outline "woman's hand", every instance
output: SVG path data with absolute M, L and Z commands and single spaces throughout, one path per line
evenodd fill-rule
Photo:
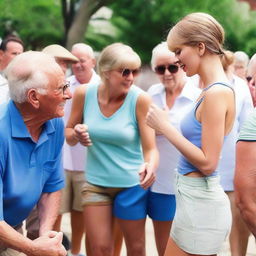
M 155 180 L 155 173 L 152 167 L 147 163 L 143 163 L 140 168 L 139 172 L 140 180 L 140 184 L 143 189 L 147 189 L 148 188 L 152 185 Z
M 73 135 L 75 139 L 79 141 L 83 146 L 91 146 L 92 144 L 88 131 L 88 126 L 84 124 L 77 124 L 76 126 L 75 124 L 74 131 L 74 135 Z
M 154 129 L 157 135 L 158 134 L 164 134 L 163 132 L 165 128 L 165 127 L 170 125 L 170 121 L 169 119 L 168 112 L 165 110 L 160 109 L 159 107 L 152 103 L 147 114 L 146 119 L 147 125 Z

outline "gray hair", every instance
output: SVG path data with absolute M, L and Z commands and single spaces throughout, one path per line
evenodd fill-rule
M 175 56 L 175 54 L 171 51 L 168 49 L 168 46 L 166 40 L 165 42 L 162 42 L 155 46 L 152 51 L 151 66 L 152 70 L 154 71 L 156 64 L 156 59 L 161 56 Z
M 40 52 L 33 51 L 29 51 L 21 54 L 17 56 L 10 62 L 5 71 L 6 76 L 8 81 L 10 94 L 10 98 L 15 102 L 19 103 L 23 103 L 27 101 L 27 91 L 30 89 L 37 89 L 40 94 L 45 94 L 49 83 L 49 74 L 53 74 L 58 70 L 60 70 L 60 68 L 53 57 L 47 54 Z
M 249 57 L 248 56 L 245 52 L 241 51 L 237 51 L 234 53 L 235 61 L 236 62 L 241 62 L 243 63 L 246 68 L 247 66 L 249 61 Z
M 85 52 L 90 58 L 95 59 L 94 51 L 93 51 L 92 47 L 86 44 L 82 43 L 77 43 L 73 45 L 71 51 L 72 52 L 76 49 L 78 49 Z

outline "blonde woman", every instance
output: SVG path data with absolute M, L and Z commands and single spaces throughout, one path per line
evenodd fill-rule
M 224 39 L 224 31 L 220 24 L 210 15 L 203 13 L 192 13 L 183 18 L 170 30 L 167 41 L 170 50 L 174 51 L 180 66 L 188 76 L 199 75 L 205 85 L 196 103 L 181 122 L 181 135 L 170 123 L 167 114 L 156 106 L 152 105 L 147 117 L 147 124 L 162 134 L 182 153 L 178 166 L 178 171 L 176 179 L 176 202 L 177 206 L 169 240 L 164 256 L 209 255 L 217 255 L 223 243 L 229 232 L 231 224 L 231 213 L 229 199 L 220 185 L 217 167 L 224 138 L 232 130 L 235 114 L 235 100 L 234 93 L 224 72 L 220 58 L 224 53 L 222 46 Z
M 155 178 L 155 171 L 158 160 L 158 153 L 156 148 L 154 131 L 146 125 L 146 115 L 151 102 L 150 97 L 144 92 L 133 84 L 135 77 L 138 73 L 141 63 L 139 56 L 128 46 L 121 43 L 116 43 L 106 47 L 98 58 L 98 72 L 101 78 L 100 83 L 86 87 L 82 86 L 75 91 L 71 115 L 66 128 L 66 136 L 68 144 L 73 145 L 79 142 L 84 146 L 88 146 L 86 170 L 86 184 L 83 190 L 83 201 L 85 226 L 92 254 L 89 256 L 112 256 L 113 250 L 113 221 L 112 214 L 117 217 L 126 243 L 128 256 L 145 256 L 145 228 L 147 193 L 147 188 L 152 185 Z
M 199 96 L 202 91 L 194 85 L 190 78 L 187 78 L 185 72 L 181 69 L 177 63 L 178 59 L 174 56 L 176 55 L 168 49 L 167 42 L 163 42 L 155 46 L 152 52 L 151 65 L 159 80 L 159 83 L 153 85 L 149 88 L 148 92 L 151 97 L 154 104 L 161 108 L 166 110 L 170 119 L 171 124 L 179 130 L 181 120 Z M 148 197 L 148 216 L 152 219 L 154 230 L 156 245 L 159 256 L 163 256 L 165 251 L 170 233 L 171 226 L 175 213 L 176 204 L 175 202 L 174 187 L 175 171 L 177 167 L 180 155 L 180 152 L 161 134 L 156 134 L 156 142 L 159 153 L 159 165 L 156 172 L 156 179 L 150 189 Z

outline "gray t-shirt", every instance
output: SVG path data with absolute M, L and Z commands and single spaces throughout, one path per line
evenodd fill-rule
M 250 114 L 248 118 L 244 123 L 240 132 L 238 139 L 238 141 L 256 141 L 256 110 L 255 108 L 251 114 Z

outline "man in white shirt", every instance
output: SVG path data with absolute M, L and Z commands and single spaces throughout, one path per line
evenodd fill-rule
M 0 104 L 8 101 L 9 99 L 9 92 L 8 83 L 6 79 L 3 75 L 2 72 L 7 66 L 14 57 L 24 51 L 24 47 L 23 43 L 21 39 L 15 36 L 9 36 L 5 38 L 1 41 L 0 48 Z
M 81 241 L 84 233 L 83 216 L 83 209 L 81 205 L 81 190 L 85 180 L 85 172 L 86 148 L 80 144 L 70 147 L 65 141 L 64 146 L 64 153 L 63 162 L 66 175 L 66 186 L 63 191 L 62 201 L 60 213 L 71 212 L 71 255 L 80 255 Z M 72 64 L 73 75 L 67 78 L 70 83 L 70 89 L 73 94 L 75 89 L 82 84 L 84 86 L 96 83 L 99 83 L 100 79 L 94 70 L 96 62 L 92 48 L 90 46 L 83 43 L 80 43 L 73 45 L 71 53 L 78 58 L 78 62 Z M 67 124 L 71 111 L 72 101 L 65 105 L 64 123 Z M 61 214 L 55 226 L 56 230 L 60 230 L 61 218 Z

